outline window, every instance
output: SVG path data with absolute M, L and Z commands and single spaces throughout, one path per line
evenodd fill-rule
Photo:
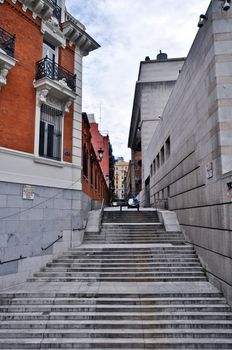
M 161 157 L 160 160 L 161 158 L 161 165 L 165 164 L 164 163 L 164 145 L 161 149 L 160 153 Z
M 94 175 L 95 185 L 94 186 L 96 191 L 97 189 L 97 171 L 95 166 L 94 168 L 95 172 L 94 170 Z
M 93 184 L 93 168 L 94 160 L 94 156 L 95 155 L 91 154 L 90 161 L 90 182 L 92 186 Z
M 86 150 L 86 146 L 85 144 L 83 151 L 83 174 L 87 179 L 88 177 L 88 151 Z
M 43 58 L 48 57 L 51 61 L 56 62 L 58 61 L 57 52 L 56 47 L 51 44 L 47 41 L 44 40 L 43 45 Z
M 170 140 L 170 137 L 169 136 L 165 143 L 166 155 L 166 161 L 169 157 L 171 152 Z
M 153 174 L 153 168 L 151 163 L 150 168 L 150 176 L 154 175 Z
M 61 146 L 62 138 L 62 119 L 63 115 L 62 111 L 58 110 L 47 105 L 43 104 L 41 107 L 40 125 L 39 146 L 39 156 L 45 157 L 61 161 L 61 154 L 62 144 Z
M 154 158 L 153 163 L 153 169 L 155 175 L 156 172 L 156 162 Z
M 159 169 L 160 165 L 160 158 L 159 153 L 156 158 L 157 169 Z

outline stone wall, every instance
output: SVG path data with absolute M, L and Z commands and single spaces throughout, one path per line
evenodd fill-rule
M 99 207 L 100 203 L 93 203 L 90 198 L 78 190 L 63 189 L 39 186 L 34 186 L 34 191 L 35 195 L 34 200 L 26 200 L 22 198 L 23 188 L 24 185 L 13 183 L 0 182 L 0 250 L 1 262 L 19 258 L 21 256 L 27 259 L 0 264 L 0 288 L 21 282 L 27 278 L 55 255 L 75 244 L 79 244 L 82 238 L 88 212 L 92 209 Z M 63 236 L 58 242 L 47 249 L 43 250 L 58 238 L 58 236 Z
M 150 177 L 150 201 L 152 206 L 174 210 L 177 214 L 180 223 L 188 241 L 193 243 L 210 278 L 222 289 L 230 303 L 232 303 L 232 192 L 229 188 L 232 181 L 232 93 L 231 63 L 232 51 L 231 41 L 232 35 L 232 10 L 226 12 L 221 9 L 221 2 L 213 0 L 207 12 L 208 18 L 198 32 L 182 70 L 163 113 L 163 117 L 156 129 L 144 160 L 144 181 Z M 170 156 L 166 151 L 165 141 L 170 137 Z M 160 161 L 162 147 L 164 147 L 164 160 L 158 164 L 157 155 Z

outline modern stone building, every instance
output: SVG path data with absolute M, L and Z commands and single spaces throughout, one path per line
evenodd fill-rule
M 188 240 L 194 244 L 208 275 L 224 292 L 231 304 L 232 302 L 232 155 L 232 66 L 231 60 L 232 54 L 231 40 L 232 36 L 232 10 L 224 1 L 212 0 L 206 13 L 202 18 L 199 30 L 167 102 L 161 104 L 160 121 L 156 122 L 156 128 L 146 149 L 146 153 L 142 155 L 143 167 L 142 181 L 143 185 L 143 191 L 141 196 L 143 205 L 150 205 L 154 207 L 167 208 L 176 212 L 182 228 Z M 135 102 L 133 111 L 129 145 L 133 147 L 135 138 L 133 130 L 137 130 L 139 123 L 134 116 L 134 110 L 139 109 L 141 116 L 147 108 L 145 104 L 139 103 L 137 108 Z M 159 105 L 160 100 L 154 95 L 154 105 Z M 162 62 L 159 67 L 166 63 Z M 157 71 L 153 74 L 159 75 Z
M 84 25 L 67 12 L 64 0 L 40 0 L 34 1 L 22 0 L 18 1 L 2 0 L 0 4 L 0 168 L 0 276 L 0 288 L 21 281 L 29 276 L 33 270 L 38 268 L 48 260 L 60 249 L 67 248 L 79 233 L 78 229 L 83 228 L 87 212 L 91 209 L 92 199 L 82 192 L 81 176 L 82 160 L 82 58 L 100 46 L 88 35 Z M 59 249 L 57 247 L 58 243 L 52 245 L 57 239 L 59 243 Z
M 144 61 L 140 62 L 138 78 L 135 88 L 133 107 L 129 135 L 128 147 L 131 147 L 131 162 L 132 194 L 136 196 L 141 187 L 141 183 L 138 174 L 138 164 L 140 152 L 141 154 L 142 162 L 146 155 L 147 149 L 153 134 L 159 123 L 165 106 L 170 95 L 184 63 L 184 58 L 174 58 L 168 59 L 167 54 L 160 52 L 157 56 L 157 60 L 152 60 L 147 56 Z M 142 196 L 141 200 L 144 201 L 145 185 L 142 181 Z M 144 177 L 144 168 L 142 164 L 142 177 Z

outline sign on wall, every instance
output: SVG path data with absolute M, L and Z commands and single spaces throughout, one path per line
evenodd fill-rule
M 23 199 L 28 200 L 34 200 L 35 194 L 35 187 L 30 185 L 24 185 L 23 188 Z

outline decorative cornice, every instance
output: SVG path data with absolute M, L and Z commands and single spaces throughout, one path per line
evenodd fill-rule
M 71 44 L 73 44 L 79 48 L 82 55 L 85 56 L 89 54 L 89 52 L 99 48 L 100 46 L 89 34 L 85 32 L 85 27 L 78 21 L 68 13 L 66 13 L 66 20 L 62 25 L 64 34 Z
M 66 45 L 66 39 L 64 35 L 60 29 L 59 23 L 57 19 L 56 18 L 52 16 L 51 18 L 46 21 L 42 20 L 41 27 L 41 31 L 45 36 L 45 38 L 48 37 L 49 42 L 55 46 L 62 46 L 64 49 Z
M 53 7 L 48 1 L 44 0 L 19 0 L 19 1 L 22 5 L 22 9 L 25 13 L 27 10 L 28 9 L 32 11 L 32 16 L 35 20 L 37 16 L 38 16 L 45 20 L 48 20 L 52 16 L 54 8 Z M 16 4 L 18 0 L 10 0 L 13 2 L 12 3 Z M 0 1 L 4 1 L 2 0 L 0 0 Z

